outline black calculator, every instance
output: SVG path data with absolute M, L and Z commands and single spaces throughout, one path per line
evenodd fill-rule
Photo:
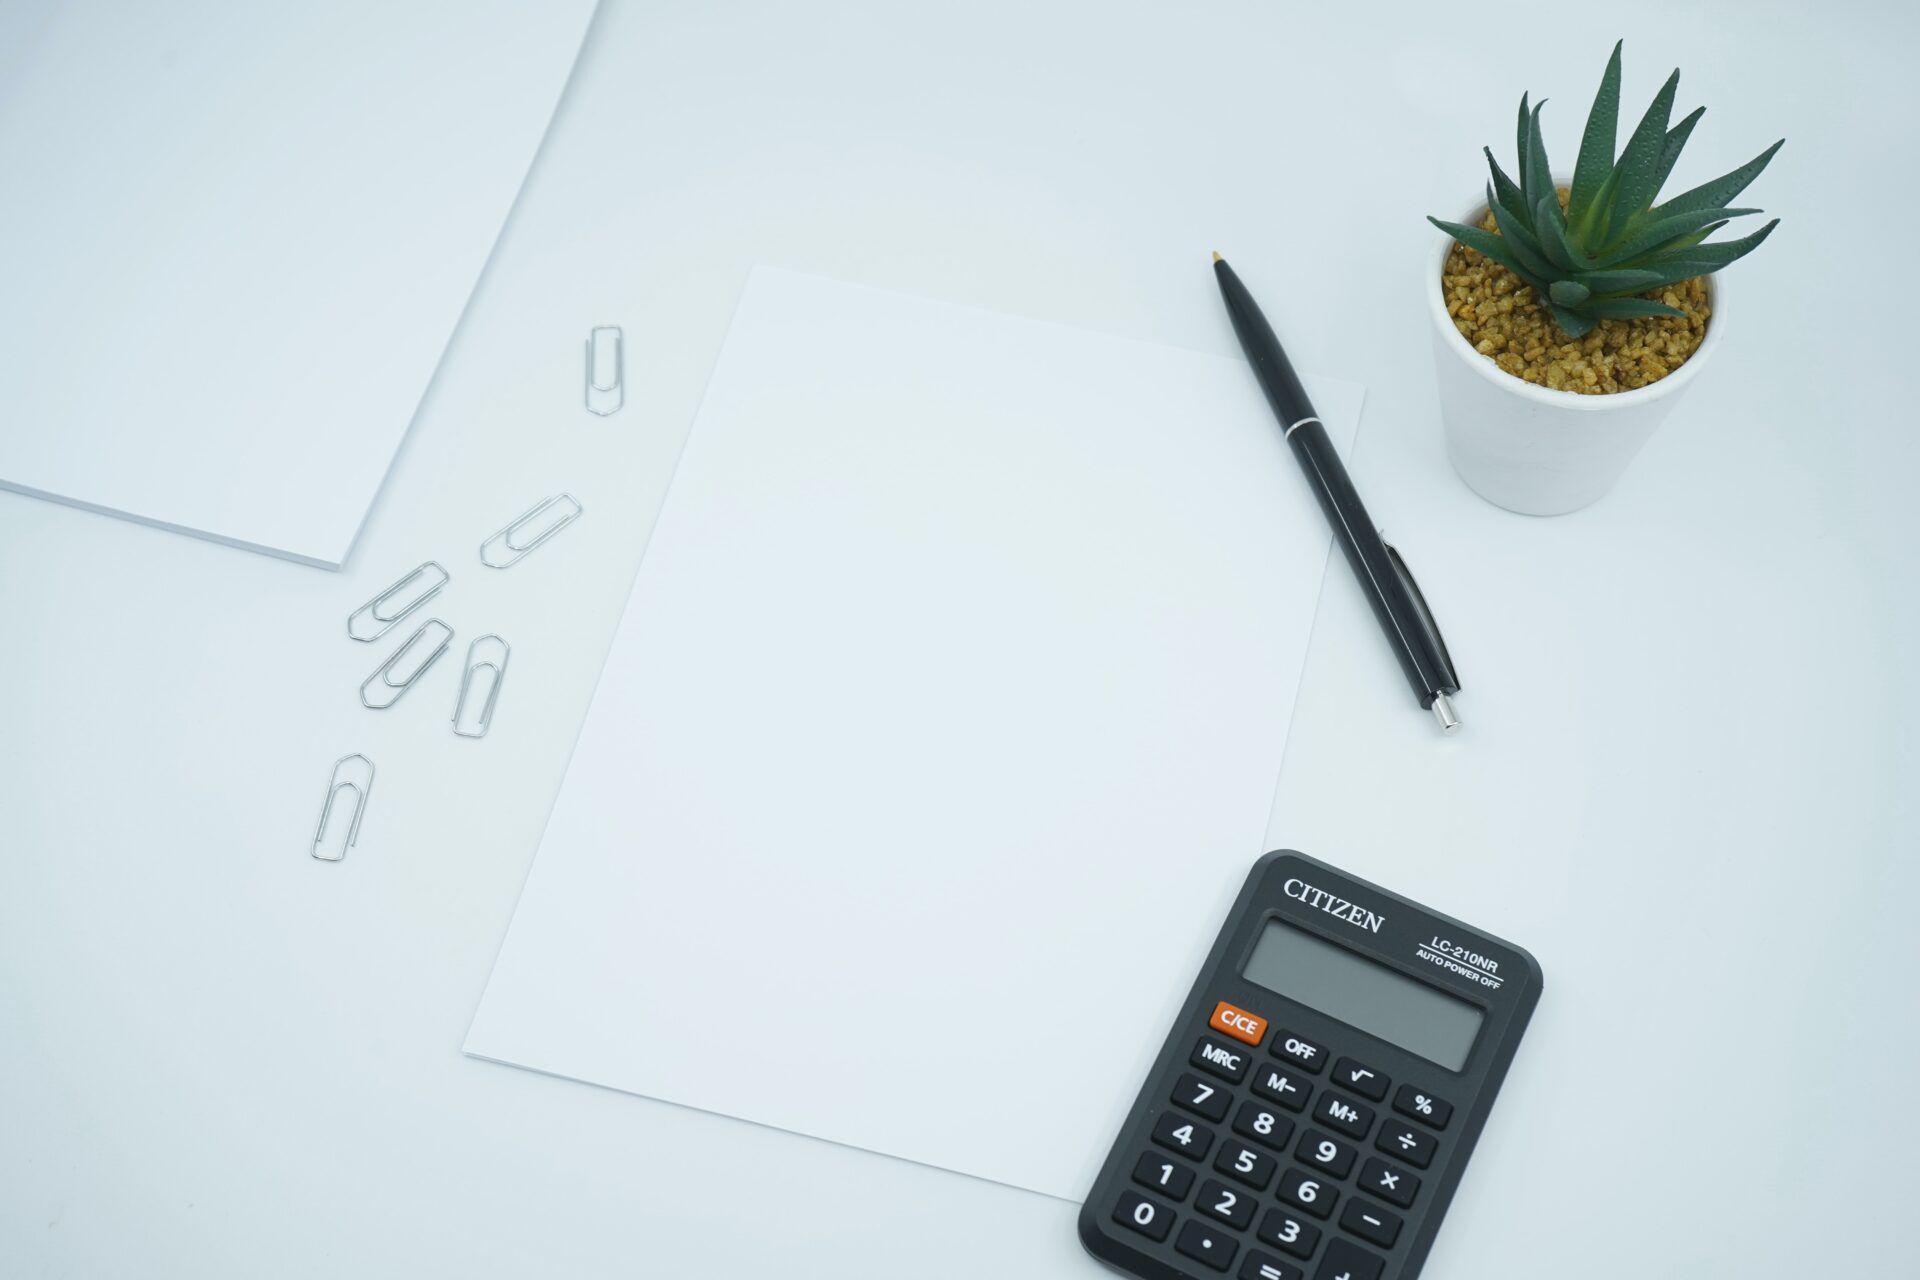
M 1078 1227 L 1085 1248 L 1110 1267 L 1146 1280 L 1412 1280 L 1420 1271 L 1543 987 L 1540 969 L 1528 952 L 1295 851 L 1281 850 L 1256 862 L 1084 1205 Z

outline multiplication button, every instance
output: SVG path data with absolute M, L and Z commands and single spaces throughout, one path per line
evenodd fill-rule
M 1404 1209 L 1412 1204 L 1420 1186 L 1420 1179 L 1411 1172 L 1396 1167 L 1378 1158 L 1368 1158 L 1363 1165 L 1359 1182 L 1360 1188 Z

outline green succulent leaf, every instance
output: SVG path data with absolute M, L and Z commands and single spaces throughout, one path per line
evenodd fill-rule
M 1464 245 L 1481 253 L 1506 267 L 1535 289 L 1544 291 L 1548 286 L 1542 279 L 1526 269 L 1518 260 L 1501 237 L 1476 227 L 1439 220 L 1429 216 L 1429 222 Z
M 1536 203 L 1544 197 L 1555 197 L 1555 188 L 1540 126 L 1540 116 L 1545 104 L 1544 99 L 1533 108 L 1528 134 L 1527 149 L 1523 154 L 1523 176 L 1522 185 L 1528 201 Z M 1555 198 L 1556 212 L 1558 206 Z
M 1636 297 L 1594 299 L 1585 306 L 1585 313 L 1597 318 L 1628 318 L 1658 316 L 1685 316 L 1684 312 L 1660 302 Z
M 1662 154 L 1658 165 L 1655 186 L 1656 193 L 1670 174 L 1694 127 L 1705 112 L 1704 106 L 1695 109 L 1678 124 L 1668 131 L 1664 142 Z
M 1781 138 L 1755 158 L 1732 172 L 1681 194 L 1663 204 L 1656 212 L 1670 215 L 1697 209 L 1721 207 L 1736 196 L 1754 180 L 1785 142 Z
M 1493 179 L 1493 189 L 1497 198 L 1497 203 L 1515 211 L 1527 209 L 1529 204 L 1520 188 L 1502 169 L 1488 147 L 1482 147 Z
M 1550 193 L 1540 198 L 1534 209 L 1533 225 L 1543 253 L 1565 274 L 1594 264 L 1574 248 L 1568 240 L 1565 219 L 1555 194 Z
M 1598 226 L 1603 242 L 1617 234 L 1630 218 L 1649 208 L 1658 189 L 1660 164 L 1668 131 L 1668 123 L 1680 73 L 1676 69 L 1667 80 L 1629 139 L 1619 158 L 1617 186 L 1604 222 Z
M 1515 212 L 1492 198 L 1493 193 L 1490 189 L 1489 194 L 1490 206 L 1503 242 L 1512 254 L 1531 275 L 1541 280 L 1549 280 L 1561 274 L 1560 269 L 1553 265 L 1542 253 L 1538 243 Z
M 1757 209 L 1715 209 L 1689 211 L 1669 216 L 1645 215 L 1629 223 L 1624 236 L 1606 250 L 1597 261 L 1596 266 L 1607 267 L 1625 264 L 1698 231 L 1702 240 L 1716 222 L 1721 225 L 1733 218 L 1761 212 Z
M 1549 301 L 1548 307 L 1560 328 L 1570 336 L 1577 339 L 1586 335 L 1597 323 L 1598 317 L 1570 310 Z
M 1622 41 L 1617 41 L 1587 119 L 1570 189 L 1568 220 L 1575 227 L 1585 226 L 1587 212 L 1613 168 L 1620 90 Z
M 1548 293 L 1551 302 L 1567 308 L 1578 308 L 1590 299 L 1591 289 L 1572 279 L 1559 279 L 1551 282 Z
M 1631 269 L 1585 272 L 1578 275 L 1574 278 L 1593 295 L 1606 295 L 1638 293 L 1662 283 L 1658 272 L 1646 269 Z

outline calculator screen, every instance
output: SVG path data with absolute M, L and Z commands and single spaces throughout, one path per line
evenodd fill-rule
M 1278 920 L 1270 920 L 1244 967 L 1244 976 L 1250 981 L 1456 1072 L 1466 1063 L 1484 1018 L 1480 1008 Z

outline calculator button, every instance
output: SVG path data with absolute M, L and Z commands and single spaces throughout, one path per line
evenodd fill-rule
M 1239 1181 L 1261 1190 L 1265 1189 L 1271 1181 L 1277 1165 L 1275 1158 L 1238 1142 L 1223 1143 L 1214 1163 L 1214 1168 Z
M 1216 1122 L 1223 1120 L 1229 1108 L 1231 1097 L 1229 1092 L 1190 1073 L 1184 1073 L 1179 1077 L 1172 1099 L 1176 1105 Z
M 1173 1210 L 1131 1191 L 1122 1192 L 1112 1216 L 1115 1221 L 1157 1242 L 1164 1241 L 1170 1233 L 1174 1217 Z
M 1243 1262 L 1238 1275 L 1241 1280 L 1305 1280 L 1305 1273 L 1291 1264 L 1256 1250 L 1250 1250 Z
M 1416 1197 L 1420 1182 L 1419 1178 L 1410 1172 L 1392 1165 L 1374 1156 L 1363 1163 L 1359 1186 L 1364 1190 L 1402 1208 L 1410 1206 Z
M 1310 1086 L 1287 1068 L 1263 1066 L 1255 1072 L 1252 1086 L 1255 1093 L 1297 1113 L 1304 1109 L 1310 1092 Z
M 1326 1255 L 1315 1274 L 1314 1280 L 1378 1280 L 1384 1265 L 1383 1260 L 1343 1239 L 1332 1240 Z
M 1242 1103 L 1235 1116 L 1232 1127 L 1234 1132 L 1254 1142 L 1284 1150 L 1293 1132 L 1293 1122 L 1275 1110 L 1251 1101 Z
M 1216 1270 L 1224 1272 L 1228 1269 L 1238 1248 L 1237 1242 L 1218 1229 L 1190 1219 L 1183 1227 L 1175 1243 L 1176 1250 L 1183 1255 L 1195 1259 Z
M 1290 1167 L 1282 1171 L 1278 1189 L 1280 1199 L 1296 1206 L 1314 1217 L 1324 1219 L 1328 1217 L 1339 1194 L 1324 1178 L 1298 1168 Z
M 1164 1156 L 1150 1152 L 1142 1155 L 1136 1165 L 1132 1175 L 1135 1182 L 1159 1192 L 1176 1201 L 1184 1199 L 1194 1180 L 1193 1172 Z
M 1310 1129 L 1304 1132 L 1295 1153 L 1298 1158 L 1338 1178 L 1345 1178 L 1352 1168 L 1358 1153 L 1353 1147 L 1317 1130 Z
M 1402 1227 L 1402 1219 L 1388 1210 L 1356 1198 L 1349 1201 L 1340 1218 L 1342 1228 L 1382 1248 L 1392 1248 Z
M 1343 1057 L 1336 1062 L 1332 1079 L 1342 1086 L 1372 1101 L 1378 1102 L 1385 1099 L 1390 1081 L 1373 1069 L 1350 1058 Z
M 1408 1085 L 1402 1085 L 1395 1095 L 1393 1106 L 1396 1111 L 1437 1129 L 1445 1129 L 1453 1110 L 1451 1104 L 1427 1092 Z
M 1371 1126 L 1374 1118 L 1373 1110 L 1365 1105 L 1329 1092 L 1324 1092 L 1314 1110 L 1314 1118 L 1327 1125 L 1354 1138 L 1364 1138 Z
M 1249 1053 L 1244 1049 L 1211 1037 L 1201 1037 L 1190 1059 L 1192 1065 L 1237 1083 L 1245 1077 L 1250 1059 Z
M 1267 1026 L 1266 1020 L 1251 1014 L 1223 1000 L 1217 1004 L 1209 1023 L 1210 1027 L 1227 1035 L 1251 1045 L 1257 1046 L 1263 1037 Z
M 1324 1069 L 1327 1057 L 1324 1047 L 1316 1043 L 1283 1030 L 1278 1030 L 1272 1042 L 1270 1051 L 1276 1056 L 1288 1059 L 1311 1073 L 1317 1074 Z
M 1243 1190 L 1229 1187 L 1216 1180 L 1209 1179 L 1202 1184 L 1195 1206 L 1200 1211 L 1242 1230 L 1250 1225 L 1256 1204 L 1255 1196 Z
M 1203 1158 L 1211 1147 L 1214 1137 L 1213 1131 L 1182 1116 L 1164 1112 L 1155 1123 L 1151 1135 L 1155 1143 L 1197 1159 Z
M 1437 1140 L 1430 1135 L 1401 1122 L 1389 1122 L 1383 1125 L 1376 1143 L 1377 1149 L 1402 1159 L 1418 1168 L 1425 1169 L 1430 1165 L 1437 1148 Z
M 1261 1241 L 1299 1258 L 1307 1258 L 1311 1256 L 1320 1238 L 1320 1230 L 1292 1213 L 1279 1209 L 1271 1209 L 1263 1217 L 1256 1233 Z

